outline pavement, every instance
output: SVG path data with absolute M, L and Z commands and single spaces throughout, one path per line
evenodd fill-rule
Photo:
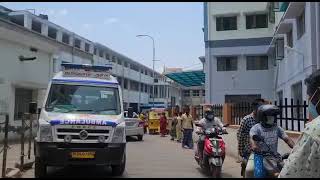
M 194 150 L 187 149 L 183 149 L 180 143 L 173 141 L 171 141 L 169 136 L 163 138 L 158 135 L 145 135 L 143 141 L 137 141 L 134 137 L 130 138 L 127 138 L 127 158 L 126 169 L 122 177 L 161 178 L 159 177 L 170 178 L 208 178 L 207 174 L 200 168 L 194 159 Z M 107 167 L 66 167 L 62 168 L 50 167 L 48 169 L 49 177 L 111 177 L 111 169 Z M 240 177 L 240 165 L 232 156 L 227 156 L 224 163 L 222 171 L 222 177 L 231 177 L 233 178 Z M 19 159 L 20 149 L 20 145 L 11 145 L 12 148 L 9 152 L 8 163 L 8 167 L 13 167 L 15 162 Z M 23 172 L 23 178 L 34 178 L 34 168 Z M 0 160 L 2 163 L 2 156 Z

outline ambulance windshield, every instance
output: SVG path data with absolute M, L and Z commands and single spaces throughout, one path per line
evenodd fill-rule
M 111 87 L 94 86 L 78 85 L 54 84 L 52 84 L 50 90 L 46 104 L 45 110 L 49 112 L 68 113 L 87 114 L 110 115 L 117 115 L 121 113 L 120 104 L 119 92 L 117 88 Z

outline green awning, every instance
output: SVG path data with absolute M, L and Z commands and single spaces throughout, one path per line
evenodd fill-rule
M 205 82 L 205 75 L 203 71 L 202 70 L 199 70 L 195 71 L 191 71 L 177 72 L 165 74 L 165 76 L 166 76 L 176 82 L 182 85 L 187 87 L 194 86 L 200 86 L 204 84 Z

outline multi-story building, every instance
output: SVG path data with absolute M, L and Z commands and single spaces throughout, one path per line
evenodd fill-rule
M 91 41 L 49 21 L 47 15 L 36 15 L 27 11 L 14 11 L 0 6 L 0 68 L 0 112 L 8 112 L 11 126 L 19 125 L 22 114 L 28 110 L 28 103 L 32 101 L 37 101 L 39 109 L 42 105 L 48 82 L 55 73 L 59 71 L 61 67 L 61 63 L 66 62 L 90 64 L 105 64 L 112 63 L 113 67 L 112 74 L 117 77 L 124 90 L 123 93 L 125 108 L 131 106 L 138 112 L 141 106 L 149 106 L 153 104 L 152 88 L 154 80 L 153 75 L 153 70 L 127 57 L 112 49 L 98 43 Z M 180 101 L 171 102 L 171 99 L 179 99 L 180 90 L 172 82 L 168 82 L 167 78 L 155 71 L 156 86 L 155 91 L 155 103 L 157 107 L 167 107 L 170 105 L 179 105 Z
M 227 102 L 250 101 L 259 97 L 269 99 L 273 99 L 274 91 L 273 83 L 274 75 L 273 61 L 268 53 L 268 49 L 273 36 L 273 30 L 274 24 L 270 19 L 268 13 L 268 2 L 204 2 L 204 26 L 205 56 L 204 71 L 206 75 L 205 83 L 206 95 L 206 103 L 219 104 Z
M 273 39 L 270 44 L 269 51 L 275 61 L 275 82 L 273 85 L 275 89 L 275 98 L 278 100 L 282 100 L 286 98 L 294 99 L 294 102 L 299 101 L 307 100 L 306 89 L 304 82 L 305 78 L 317 69 L 320 69 L 320 38 L 320 21 L 320 7 L 318 2 L 270 2 L 269 5 L 270 9 L 269 13 L 275 22 Z

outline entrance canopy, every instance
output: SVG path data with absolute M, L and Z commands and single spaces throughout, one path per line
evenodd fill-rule
M 166 76 L 176 82 L 186 87 L 195 86 L 200 86 L 204 84 L 205 82 L 205 73 L 201 70 L 197 70 L 195 71 L 191 71 L 177 72 L 165 74 L 165 76 Z

